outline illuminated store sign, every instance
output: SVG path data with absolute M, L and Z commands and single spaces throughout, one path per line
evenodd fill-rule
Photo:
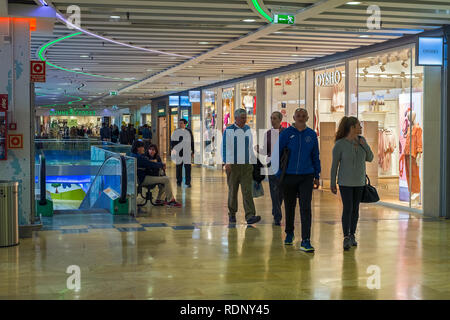
M 191 103 L 196 102 L 200 102 L 200 91 L 189 91 L 189 100 Z
M 169 106 L 179 106 L 179 96 L 169 96 Z
M 77 110 L 70 108 L 72 109 L 66 110 L 50 110 L 49 113 L 50 116 L 94 116 L 96 115 L 96 111 L 94 110 Z
M 332 86 L 336 85 L 340 83 L 342 79 L 342 75 L 340 71 L 338 70 L 337 70 L 333 72 L 327 72 L 319 74 L 316 74 L 315 81 L 316 86 Z
M 443 66 L 443 37 L 419 37 L 418 42 L 417 57 L 416 62 L 417 60 L 417 65 L 424 66 Z

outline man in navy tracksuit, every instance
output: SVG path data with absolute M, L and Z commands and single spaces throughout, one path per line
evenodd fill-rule
M 317 189 L 319 186 L 319 178 L 321 170 L 319 155 L 318 139 L 315 131 L 305 126 L 309 118 L 306 109 L 298 108 L 295 112 L 294 117 L 295 123 L 290 127 L 282 131 L 278 140 L 280 157 L 285 147 L 289 148 L 290 153 L 285 175 L 281 185 L 283 192 L 285 204 L 286 218 L 286 225 L 285 230 L 286 234 L 285 245 L 292 245 L 294 237 L 294 225 L 297 194 L 299 195 L 299 199 L 302 231 L 302 240 L 300 249 L 307 252 L 315 251 L 310 242 L 311 228 L 311 206 L 313 187 Z M 277 174 L 277 176 L 281 176 L 281 167 Z

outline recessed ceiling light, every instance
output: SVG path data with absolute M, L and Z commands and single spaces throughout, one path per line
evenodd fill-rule
M 76 71 L 81 71 L 81 68 L 74 68 L 71 70 Z
M 224 55 L 228 55 L 230 53 L 224 52 L 220 53 L 220 54 Z
M 300 55 L 296 54 L 292 54 L 291 56 L 294 57 L 298 57 Z
M 115 19 L 120 19 L 121 17 L 117 15 L 111 15 L 110 18 Z
M 351 1 L 346 3 L 348 5 L 358 5 L 362 3 L 360 2 L 355 1 Z
M 209 44 L 209 42 L 201 41 L 202 42 L 198 42 L 198 44 L 204 45 L 205 44 Z
M 145 71 L 152 71 L 152 69 L 148 69 Z
M 257 20 L 253 19 L 245 19 L 241 21 L 245 22 L 254 22 Z
M 89 58 L 89 55 L 80 55 L 80 58 Z
M 361 35 L 359 37 L 363 38 L 367 38 L 370 36 L 368 35 Z

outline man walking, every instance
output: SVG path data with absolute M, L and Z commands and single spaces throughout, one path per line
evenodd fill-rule
M 246 123 L 247 119 L 247 114 L 245 109 L 236 109 L 234 115 L 236 123 L 226 128 L 223 135 L 223 161 L 225 165 L 229 190 L 228 197 L 229 223 L 236 223 L 236 213 L 238 209 L 238 190 L 240 184 L 242 194 L 243 202 L 247 224 L 253 224 L 260 221 L 261 217 L 256 215 L 252 189 L 253 185 L 253 163 L 256 163 L 256 158 L 253 152 L 253 141 L 250 128 Z M 245 151 L 238 154 L 238 151 Z M 237 139 L 239 137 L 244 139 Z
M 187 120 L 181 118 L 178 124 L 178 129 L 176 129 L 172 135 L 171 140 L 171 147 L 172 149 L 182 141 L 183 141 L 183 136 L 185 136 L 186 132 L 190 134 L 190 141 L 189 150 L 191 158 L 194 153 L 194 141 L 192 131 L 188 128 L 186 128 Z M 182 159 L 181 163 L 176 164 L 176 172 L 177 186 L 181 186 L 182 182 L 183 165 L 185 170 L 185 181 L 186 187 L 191 188 L 191 163 L 186 163 Z M 178 155 L 183 158 L 183 148 Z M 179 130 L 185 130 L 185 132 L 179 132 Z M 177 141 L 177 137 L 179 137 Z
M 293 245 L 294 231 L 295 212 L 297 197 L 297 193 L 299 196 L 300 210 L 302 233 L 302 240 L 300 250 L 313 253 L 314 249 L 310 243 L 311 229 L 311 218 L 312 220 L 311 206 L 313 187 L 317 189 L 319 186 L 319 178 L 321 169 L 319 155 L 319 151 L 317 135 L 314 130 L 308 128 L 306 124 L 309 119 L 307 109 L 299 108 L 295 110 L 294 119 L 294 125 L 286 129 L 280 134 L 279 143 L 279 151 L 281 156 L 284 148 L 288 148 L 290 152 L 285 176 L 281 184 L 284 196 L 286 216 L 286 226 L 285 230 L 286 234 L 285 245 Z M 281 175 L 281 167 L 277 175 Z
M 269 173 L 268 177 L 269 181 L 270 192 L 272 203 L 272 213 L 274 220 L 274 225 L 279 226 L 281 225 L 282 214 L 281 205 L 283 198 L 283 194 L 281 188 L 279 184 L 279 179 L 276 175 L 273 168 L 271 168 L 271 163 L 268 164 L 269 169 Z M 284 129 L 281 125 L 281 123 L 283 116 L 280 111 L 276 111 L 271 114 L 271 119 L 272 129 L 268 130 L 265 135 L 264 140 L 264 146 L 262 150 L 259 150 L 259 146 L 257 146 L 258 153 L 262 155 L 266 155 L 270 158 L 272 155 L 273 146 L 277 143 L 278 140 L 272 141 L 272 135 L 278 139 L 279 135 Z

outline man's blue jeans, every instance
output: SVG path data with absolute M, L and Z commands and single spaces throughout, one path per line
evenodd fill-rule
M 272 201 L 272 212 L 274 219 L 275 223 L 281 221 L 282 217 L 281 205 L 283 200 L 283 194 L 281 188 L 279 184 L 279 179 L 275 176 L 277 175 L 269 175 L 268 177 L 269 179 L 270 193 Z

